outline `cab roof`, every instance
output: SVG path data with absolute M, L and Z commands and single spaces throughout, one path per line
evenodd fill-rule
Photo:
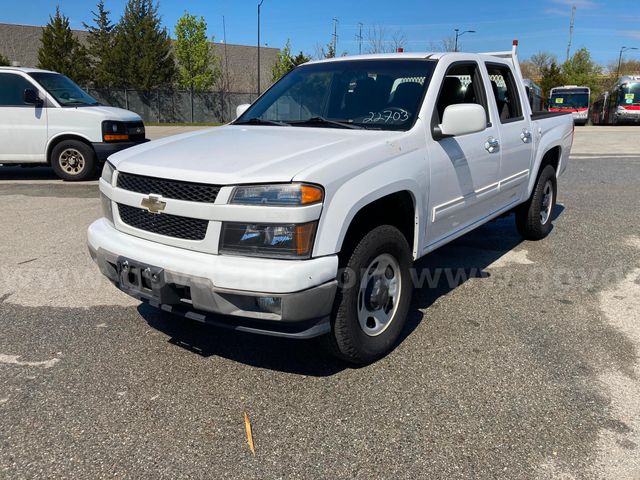
M 37 72 L 50 73 L 58 73 L 52 71 L 41 69 L 25 67 L 2 66 L 0 66 L 0 67 L 0 71 L 16 71 L 26 73 L 33 73 Z

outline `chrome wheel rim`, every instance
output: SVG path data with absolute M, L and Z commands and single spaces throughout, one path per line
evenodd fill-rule
M 392 322 L 397 311 L 402 288 L 400 266 L 397 260 L 390 254 L 381 254 L 374 259 L 364 271 L 360 282 L 357 301 L 358 318 L 360 326 L 364 333 L 369 336 L 377 336 L 384 332 Z
M 85 166 L 85 160 L 83 155 L 77 149 L 71 148 L 67 148 L 60 154 L 59 159 L 59 164 L 62 170 L 66 173 L 70 175 L 77 175 L 82 172 Z
M 546 224 L 551 216 L 551 212 L 553 204 L 553 194 L 554 196 L 553 185 L 550 179 L 544 185 L 540 214 L 540 218 L 542 225 Z

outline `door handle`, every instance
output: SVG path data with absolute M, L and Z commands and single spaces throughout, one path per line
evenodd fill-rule
M 490 153 L 494 153 L 498 151 L 499 149 L 500 144 L 498 140 L 497 139 L 493 137 L 489 137 L 485 144 L 485 149 Z
M 527 128 L 523 129 L 520 135 L 521 140 L 525 143 L 529 143 L 531 141 L 532 135 L 531 133 Z

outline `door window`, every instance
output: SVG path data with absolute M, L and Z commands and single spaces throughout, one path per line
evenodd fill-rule
M 505 65 L 491 64 L 487 64 L 487 67 L 492 89 L 494 99 L 496 103 L 501 123 L 505 123 L 514 121 L 523 120 L 522 108 L 518 91 L 514 77 L 510 68 Z
M 24 89 L 35 89 L 33 85 L 30 82 L 19 75 L 11 73 L 0 73 L 0 107 L 15 106 L 25 106 L 24 97 Z
M 446 73 L 441 88 L 432 119 L 433 126 L 436 126 L 442 122 L 444 111 L 448 106 L 458 104 L 469 103 L 481 105 L 487 114 L 487 122 L 489 122 L 489 118 L 484 87 L 478 64 L 474 62 L 468 63 L 456 63 L 450 66 Z

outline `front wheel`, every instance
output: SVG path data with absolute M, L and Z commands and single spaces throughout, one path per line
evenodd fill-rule
M 516 210 L 516 225 L 519 232 L 525 239 L 532 240 L 539 240 L 546 237 L 552 229 L 551 221 L 552 213 L 555 207 L 557 187 L 556 174 L 555 170 L 552 166 L 548 165 L 543 168 L 539 176 L 531 196 L 528 201 L 521 205 Z
M 349 256 L 341 276 L 341 284 L 337 295 L 331 322 L 332 329 L 325 339 L 325 344 L 334 355 L 353 364 L 362 365 L 370 363 L 380 358 L 393 349 L 405 324 L 412 294 L 410 271 L 412 263 L 412 255 L 406 239 L 398 229 L 389 225 L 383 225 L 375 228 L 366 234 L 358 243 Z
M 97 171 L 96 155 L 92 148 L 83 142 L 75 140 L 64 140 L 55 146 L 52 151 L 50 161 L 52 167 L 57 176 L 68 181 L 78 181 L 87 180 L 96 175 Z

